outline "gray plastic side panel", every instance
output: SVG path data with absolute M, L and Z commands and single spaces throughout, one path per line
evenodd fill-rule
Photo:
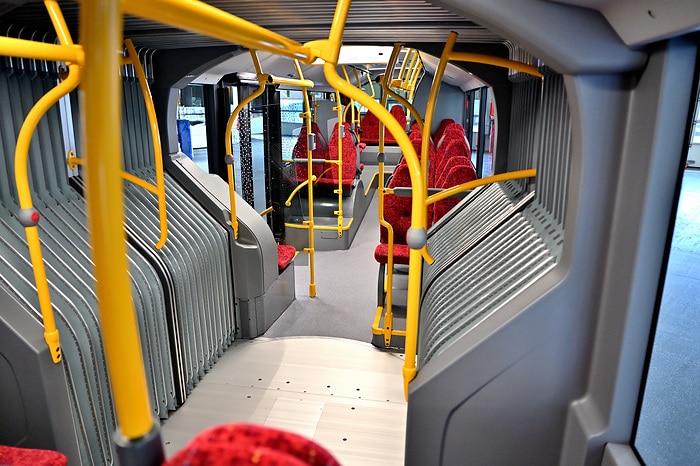
M 50 449 L 60 451 L 69 458 L 76 459 L 80 457 L 78 447 L 80 438 L 77 436 L 72 413 L 64 363 L 56 364 L 52 362 L 47 346 L 41 337 L 44 327 L 33 317 L 26 313 L 16 301 L 0 288 L 0 394 L 0 444 L 30 448 Z
M 239 238 L 233 245 L 232 256 L 234 272 L 234 283 L 237 299 L 251 299 L 264 294 L 278 277 L 277 262 L 277 249 L 275 240 L 266 221 L 236 193 L 236 208 L 239 225 Z M 230 229 L 230 206 L 228 186 L 221 178 L 204 172 L 191 160 L 185 156 L 171 156 L 166 166 L 170 174 L 176 179 L 223 225 Z

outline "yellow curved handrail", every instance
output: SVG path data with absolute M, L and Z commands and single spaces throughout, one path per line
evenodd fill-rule
M 312 175 L 310 179 L 305 180 L 297 185 L 292 191 L 285 202 L 285 206 L 289 207 L 290 205 L 291 207 L 291 201 L 298 192 L 306 186 L 316 180 L 316 176 Z
M 238 239 L 239 228 L 236 209 L 234 168 L 233 153 L 231 140 L 232 136 L 233 125 L 239 113 L 251 102 L 264 93 L 266 84 L 271 82 L 271 75 L 267 74 L 263 74 L 260 70 L 260 64 L 255 50 L 250 50 L 251 57 L 258 72 L 257 77 L 260 87 L 240 102 L 231 114 L 227 122 L 225 133 L 225 141 L 226 155 L 225 160 L 227 167 L 227 173 L 229 193 L 231 224 L 234 235 L 234 239 Z
M 161 145 L 160 134 L 152 96 L 145 73 L 134 46 L 132 40 L 127 38 L 124 42 L 128 55 L 128 59 L 124 61 L 133 65 L 137 76 L 144 100 L 148 116 L 154 150 L 155 175 L 156 181 L 154 194 L 156 194 L 158 201 L 160 232 L 160 236 L 155 248 L 159 250 L 162 248 L 167 240 L 168 232 L 164 179 L 162 146 Z M 149 187 L 145 188 L 152 192 Z
M 38 296 L 39 307 L 44 325 L 44 337 L 54 363 L 59 363 L 62 359 L 59 332 L 56 326 L 37 225 L 40 218 L 38 212 L 34 209 L 28 177 L 27 167 L 29 147 L 33 135 L 40 120 L 50 108 L 66 95 L 76 88 L 81 78 L 80 65 L 68 61 L 68 72 L 64 80 L 39 99 L 26 116 L 17 138 L 15 150 L 15 165 L 14 169 L 20 210 L 17 216 L 24 227 Z M 73 43 L 60 11 L 54 0 L 47 0 L 45 4 L 58 34 L 61 48 L 71 47 Z M 30 41 L 21 40 L 11 55 L 24 57 L 35 52 Z M 33 56 L 32 58 L 51 60 L 53 56 L 52 52 L 45 55 Z
M 520 179 L 531 178 L 536 177 L 536 169 L 529 169 L 499 174 L 484 178 L 473 180 L 444 190 L 428 197 L 425 204 L 429 205 L 468 190 L 481 186 L 498 182 Z

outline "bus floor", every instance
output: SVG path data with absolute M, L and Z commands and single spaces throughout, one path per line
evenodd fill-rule
M 317 251 L 316 256 L 317 297 L 308 297 L 308 265 L 296 265 L 296 300 L 262 337 L 251 340 L 237 340 L 226 352 L 192 392 L 182 407 L 163 423 L 161 433 L 168 458 L 185 446 L 196 434 L 209 427 L 232 422 L 247 422 L 285 429 L 311 438 L 326 448 L 345 466 L 364 466 L 370 464 L 403 465 L 406 412 L 402 377 L 403 355 L 380 350 L 369 343 L 372 338 L 371 326 L 376 308 L 376 289 L 378 265 L 373 259 L 373 250 L 379 240 L 376 195 L 349 250 L 340 251 Z
M 320 337 L 296 337 L 273 339 L 262 337 L 254 340 L 238 340 L 224 355 L 193 391 L 183 406 L 164 422 L 160 430 L 167 458 L 180 450 L 201 431 L 209 427 L 230 423 L 251 423 L 275 427 L 306 436 L 330 451 L 345 466 L 363 466 L 371 464 L 402 465 L 404 458 L 406 411 L 401 378 L 402 355 L 381 351 L 367 343 L 344 339 Z

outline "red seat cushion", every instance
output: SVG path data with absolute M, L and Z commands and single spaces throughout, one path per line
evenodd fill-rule
M 269 466 L 286 465 L 290 466 L 313 465 L 339 466 L 339 464 L 328 451 L 313 441 L 296 434 L 265 426 L 246 424 L 228 424 L 206 430 L 199 434 L 184 448 L 161 466 L 229 466 L 248 465 Z
M 360 125 L 362 130 L 361 137 L 361 141 L 367 144 L 376 145 L 379 143 L 379 120 L 371 111 L 367 111 L 363 117 Z
M 289 265 L 294 258 L 296 254 L 296 250 L 294 246 L 288 245 L 277 245 L 278 253 L 278 270 L 281 272 Z
M 61 453 L 49 450 L 37 449 L 20 448 L 0 445 L 0 465 L 25 466 L 65 466 L 68 464 L 67 457 Z
M 409 265 L 410 249 L 406 244 L 394 244 L 393 253 L 393 264 L 402 264 Z M 388 253 L 389 249 L 387 243 L 381 243 L 375 248 L 374 255 L 375 260 L 380 263 L 388 263 Z

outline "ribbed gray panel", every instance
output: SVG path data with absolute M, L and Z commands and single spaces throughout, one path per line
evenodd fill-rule
M 544 69 L 545 80 L 527 80 L 514 83 L 513 88 L 511 126 L 508 167 L 510 171 L 531 168 L 537 168 L 536 186 L 537 200 L 555 219 L 563 225 L 565 216 L 565 210 L 571 155 L 571 125 L 567 98 L 562 76 Z
M 542 106 L 542 123 L 540 127 L 538 154 L 536 165 L 538 169 L 538 175 L 536 179 L 536 189 L 540 203 L 559 223 L 564 224 L 569 175 L 571 162 L 571 124 L 566 93 L 562 76 L 547 72 L 545 76 Z
M 538 125 L 537 118 L 539 114 L 542 90 L 542 81 L 529 79 L 513 83 L 512 109 L 511 118 L 509 148 L 508 170 L 512 171 L 531 168 L 535 167 L 535 144 Z
M 115 462 L 112 438 L 116 423 L 104 356 L 94 286 L 93 267 L 87 237 L 85 207 L 82 199 L 67 186 L 63 134 L 57 106 L 53 106 L 41 121 L 30 146 L 29 163 L 30 183 L 35 206 L 40 213 L 39 233 L 64 356 L 63 365 L 75 422 L 82 464 L 111 464 Z M 36 101 L 58 82 L 55 77 L 34 77 L 17 74 L 9 76 L 0 73 L 0 163 L 7 180 L 0 189 L 2 204 L 0 211 L 0 285 L 37 320 L 41 320 L 36 289 L 24 231 L 14 215 L 17 210 L 16 191 L 13 174 L 15 141 L 25 115 Z M 160 336 L 165 335 L 164 295 L 156 272 L 129 246 L 129 263 L 135 307 L 140 328 L 149 393 L 155 415 L 166 418 L 169 410 L 175 408 L 169 348 Z
M 164 247 L 155 254 L 167 265 L 171 273 L 173 289 L 173 311 L 179 333 L 176 337 L 181 350 L 179 362 L 188 393 L 212 366 L 232 340 L 235 332 L 232 272 L 229 257 L 228 233 L 201 208 L 170 176 L 165 174 L 168 223 L 168 239 Z M 155 184 L 153 148 L 144 102 L 138 82 L 124 79 L 123 120 L 124 164 L 126 171 Z M 152 193 L 127 183 L 125 187 L 125 202 L 127 223 L 134 235 L 152 247 L 158 240 L 160 232 L 157 199 Z
M 502 216 L 507 214 L 524 194 L 515 184 L 498 183 L 487 186 L 475 191 L 463 200 L 446 216 L 431 229 L 429 233 L 428 249 L 435 262 L 428 270 L 433 270 L 438 267 L 454 254 L 474 241 L 478 241 L 480 236 L 499 225 L 503 220 Z
M 456 340 L 556 265 L 556 258 L 538 232 L 552 230 L 546 227 L 535 229 L 523 214 L 517 214 L 499 229 L 460 258 L 428 286 L 424 293 L 421 309 L 421 337 L 419 343 L 419 366 L 425 364 Z

